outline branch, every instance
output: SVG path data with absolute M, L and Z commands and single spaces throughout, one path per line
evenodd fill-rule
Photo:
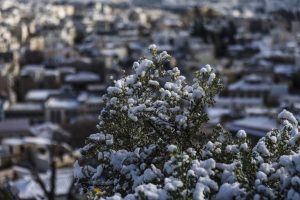
M 159 135 L 163 140 L 167 140 L 166 139 L 163 134 L 161 131 L 160 133 L 160 129 L 159 131 L 156 126 L 149 120 L 145 120 L 145 122 L 147 122 Z
M 67 198 L 67 200 L 74 200 L 73 194 L 72 191 L 74 187 L 75 183 L 75 179 L 73 178 L 71 185 L 68 191 Z
M 38 171 L 35 164 L 34 165 L 34 161 L 33 161 L 31 156 L 30 155 L 28 160 L 30 169 L 32 176 L 34 179 L 39 185 L 40 186 L 47 197 L 49 196 L 49 192 L 48 192 L 44 182 L 43 182 L 38 173 Z M 30 148 L 29 150 L 30 154 L 32 150 Z
M 50 162 L 51 174 L 50 185 L 49 200 L 54 200 L 55 198 L 55 190 L 56 184 L 55 186 L 56 174 L 56 166 L 54 156 L 54 148 L 52 145 L 50 148 L 50 160 L 51 164 Z
M 44 183 L 36 171 L 34 170 L 32 173 L 33 177 L 35 180 L 40 186 L 47 197 L 49 197 L 49 192 L 48 192 L 46 187 Z

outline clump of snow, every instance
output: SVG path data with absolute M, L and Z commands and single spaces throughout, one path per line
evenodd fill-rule
M 100 165 L 99 165 L 96 170 L 96 173 L 92 176 L 92 180 L 94 180 L 98 178 L 102 175 L 103 169 L 104 168 Z
M 247 150 L 249 148 L 247 143 L 244 143 L 240 145 L 240 149 L 243 150 Z
M 211 73 L 208 80 L 208 84 L 210 84 L 214 81 L 216 77 L 215 73 Z
M 164 200 L 168 199 L 168 196 L 165 190 L 163 190 L 157 187 L 156 185 L 150 183 L 146 185 L 141 185 L 136 188 L 135 191 L 138 194 L 142 193 L 143 194 L 144 194 L 147 199 L 160 200 Z
M 177 179 L 173 177 L 169 177 L 171 178 L 165 178 L 165 182 L 164 180 L 165 184 L 164 189 L 168 191 L 175 191 L 179 188 L 184 186 L 183 185 L 182 181 Z
M 216 199 L 219 200 L 226 200 L 235 199 L 237 198 L 244 193 L 243 189 L 239 188 L 240 184 L 236 182 L 232 184 L 229 183 L 225 183 L 221 186 L 219 191 L 216 196 Z
M 206 63 L 205 68 L 207 71 L 207 72 L 211 72 L 212 71 L 212 67 L 208 64 L 207 65 Z
M 200 87 L 199 87 L 193 90 L 193 96 L 195 99 L 199 99 L 204 96 L 205 96 L 205 94 L 204 90 Z
M 152 45 L 149 45 L 148 49 L 151 51 L 157 50 L 157 46 L 154 44 L 150 44 Z
M 238 153 L 239 151 L 238 145 L 227 145 L 226 150 L 227 152 L 232 153 Z
M 240 130 L 238 131 L 236 136 L 239 138 L 246 138 L 247 136 L 246 132 L 244 130 Z
M 136 63 L 135 70 L 136 74 L 142 77 L 144 77 L 148 68 L 153 65 L 153 62 L 152 61 L 147 59 L 143 59 L 138 65 Z
M 119 193 L 115 194 L 113 196 L 105 198 L 108 200 L 122 200 L 123 199 Z
M 84 174 L 82 173 L 82 169 L 79 164 L 77 160 L 74 164 L 73 169 L 74 178 L 79 179 L 85 178 Z
M 205 68 L 201 68 L 200 71 L 201 74 L 207 73 L 209 71 Z
M 270 153 L 264 141 L 262 140 L 260 140 L 257 144 L 255 148 L 255 150 L 263 156 L 270 156 Z
M 177 150 L 177 146 L 175 145 L 168 145 L 167 148 L 168 151 L 173 153 L 174 152 L 178 151 Z
M 187 118 L 187 117 L 183 115 L 177 115 L 176 118 L 177 119 L 175 119 L 179 126 L 181 126 L 186 127 L 187 125 L 186 126 Z
M 284 109 L 278 116 L 279 119 L 282 120 L 287 120 L 293 124 L 293 125 L 297 125 L 298 123 L 297 119 L 296 119 L 292 113 Z
M 146 105 L 144 104 L 139 104 L 141 105 L 134 106 L 129 108 L 128 111 L 128 117 L 134 121 L 137 121 L 138 119 L 137 115 L 141 112 L 145 110 L 146 109 Z
M 147 82 L 151 85 L 155 86 L 159 86 L 159 82 L 158 81 L 150 80 Z
M 108 95 L 109 94 L 118 94 L 122 92 L 122 89 L 121 89 L 117 87 L 111 87 L 111 86 L 107 88 Z
M 163 52 L 159 54 L 159 60 L 163 60 L 162 61 L 166 60 L 170 58 L 170 55 L 165 51 L 163 51 Z

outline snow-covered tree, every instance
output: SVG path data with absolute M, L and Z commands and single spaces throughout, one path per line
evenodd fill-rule
M 113 87 L 108 87 L 107 93 L 103 98 L 103 108 L 99 117 L 100 121 L 98 125 L 99 133 L 88 138 L 89 145 L 84 149 L 84 153 L 91 154 L 110 149 L 121 149 L 132 150 L 136 148 L 159 143 L 166 144 L 173 143 L 182 149 L 194 146 L 193 142 L 197 136 L 201 136 L 201 125 L 208 120 L 205 110 L 205 106 L 213 105 L 213 97 L 220 91 L 221 87 L 220 81 L 216 77 L 212 69 L 209 65 L 197 72 L 192 85 L 188 84 L 185 78 L 180 72 L 178 68 L 169 68 L 168 63 L 171 57 L 167 52 L 157 53 L 157 48 L 153 45 L 149 47 L 152 57 L 152 61 L 144 58 L 134 63 L 133 68 L 135 73 L 115 82 Z M 105 137 L 105 145 L 99 143 L 99 137 Z
M 236 136 L 226 131 L 220 126 L 216 127 L 212 135 L 206 135 L 203 126 L 208 120 L 205 108 L 212 105 L 214 96 L 221 90 L 222 86 L 211 67 L 207 65 L 195 74 L 195 78 L 190 85 L 178 68 L 170 68 L 168 64 L 170 57 L 166 52 L 158 53 L 154 44 L 149 47 L 153 59 L 143 58 L 133 64 L 134 74 L 114 82 L 113 86 L 109 87 L 103 98 L 103 107 L 99 116 L 98 133 L 90 135 L 87 139 L 87 143 L 82 152 L 84 158 L 92 158 L 95 162 L 91 165 L 75 163 L 74 176 L 87 194 L 90 199 L 196 199 L 276 199 L 280 198 L 293 199 L 300 198 L 300 146 L 300 135 L 298 131 L 298 123 L 291 113 L 284 111 L 278 116 L 283 126 L 279 129 L 275 129 L 268 133 L 252 148 L 249 140 L 245 131 L 239 131 Z

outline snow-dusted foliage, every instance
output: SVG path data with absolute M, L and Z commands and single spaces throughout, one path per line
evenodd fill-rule
M 155 144 L 160 140 L 168 145 L 171 141 L 180 148 L 185 148 L 190 147 L 195 138 L 201 131 L 200 126 L 207 121 L 207 115 L 204 110 L 206 106 L 212 105 L 214 101 L 213 98 L 220 90 L 222 86 L 218 78 L 216 78 L 212 68 L 208 65 L 200 71 L 196 72 L 195 77 L 192 84 L 188 84 L 185 78 L 177 67 L 172 68 L 168 67 L 171 56 L 167 52 L 157 53 L 156 45 L 150 45 L 149 49 L 152 54 L 152 60 L 143 58 L 133 64 L 133 68 L 134 74 L 125 77 L 119 80 L 115 81 L 113 86 L 108 87 L 107 93 L 103 98 L 103 108 L 100 114 L 98 128 L 100 133 L 93 135 L 88 138 L 88 145 L 83 149 L 84 153 L 99 152 L 99 150 L 116 149 L 123 149 L 132 150 L 137 147 L 143 147 L 150 144 Z
M 113 86 L 109 87 L 106 94 L 103 98 L 103 108 L 100 114 L 98 127 L 99 133 L 91 135 L 82 151 L 84 158 L 92 158 L 89 165 L 82 162 L 76 162 L 74 166 L 74 176 L 87 194 L 90 199 L 125 199 L 129 200 L 142 199 L 193 199 L 197 200 L 210 199 L 300 199 L 300 134 L 298 130 L 298 122 L 292 114 L 285 110 L 279 114 L 278 118 L 282 125 L 280 129 L 275 129 L 268 133 L 253 147 L 245 131 L 241 130 L 235 135 L 225 131 L 221 126 L 216 127 L 212 135 L 203 137 L 203 125 L 208 119 L 205 111 L 205 107 L 212 105 L 214 96 L 219 92 L 222 87 L 212 68 L 208 65 L 196 73 L 193 83 L 189 85 L 178 69 L 169 67 L 170 56 L 165 52 L 158 54 L 155 45 L 151 45 L 149 49 L 153 56 L 151 60 L 144 58 L 135 63 L 133 67 L 135 73 L 115 82 Z

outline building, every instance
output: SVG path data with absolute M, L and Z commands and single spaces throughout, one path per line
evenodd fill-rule
M 20 137 L 29 136 L 31 135 L 29 131 L 30 127 L 29 119 L 6 119 L 1 121 L 0 122 L 0 141 L 5 138 L 12 137 Z
M 28 119 L 30 124 L 34 124 L 44 122 L 44 109 L 42 104 L 40 103 L 33 103 L 28 102 L 24 103 L 16 103 L 6 107 L 4 111 L 5 118 L 8 119 L 21 119 L 26 118 Z
M 45 117 L 46 121 L 60 124 L 64 123 L 68 123 L 72 120 L 71 119 L 75 117 L 80 113 L 81 107 L 80 103 L 75 99 L 69 98 L 55 98 L 53 97 L 46 101 L 45 108 Z
M 34 89 L 29 91 L 28 91 L 25 97 L 25 101 L 27 102 L 36 103 L 44 103 L 51 97 L 60 96 L 58 95 L 62 94 L 62 91 L 58 89 Z
M 215 98 L 216 103 L 215 104 L 216 107 L 229 108 L 237 108 L 241 109 L 255 107 L 263 107 L 264 105 L 264 103 L 263 98 L 259 97 L 244 98 L 242 97 L 220 97 L 220 96 Z
M 3 101 L 0 97 L 0 120 L 1 122 L 4 118 L 4 99 Z
M 30 130 L 29 130 L 32 135 L 38 137 L 51 139 L 51 140 L 59 142 L 65 141 L 67 139 L 71 137 L 70 133 L 65 130 L 60 126 L 58 124 L 54 124 L 50 122 L 46 122 L 46 123 L 35 125 L 30 127 Z
M 2 145 L 0 145 L 0 169 L 6 168 L 11 166 L 12 165 L 11 156 L 11 155 L 9 147 Z M 0 177 L 0 182 L 2 181 Z
M 270 131 L 274 128 L 278 127 L 278 125 L 274 117 L 262 116 L 248 116 L 250 117 L 246 117 L 239 119 L 231 121 L 225 124 L 225 128 L 229 131 L 236 133 L 240 130 L 245 130 L 248 135 L 252 136 L 256 140 L 264 136 L 265 136 L 266 133 Z
M 265 0 L 266 10 L 268 12 L 284 11 L 287 11 L 295 13 L 300 11 L 300 2 L 297 0 Z
M 273 97 L 277 97 L 288 94 L 288 90 L 289 88 L 287 84 L 281 84 L 273 83 L 273 82 L 269 77 L 265 76 L 261 76 L 253 74 L 244 77 L 240 80 L 236 82 L 229 85 L 228 88 L 229 96 L 235 97 L 248 98 L 263 98 L 265 102 L 266 101 Z
M 65 83 L 71 85 L 74 90 L 83 90 L 87 89 L 87 86 L 91 84 L 95 84 L 100 83 L 100 79 L 99 75 L 96 74 L 92 72 L 81 72 L 74 74 L 70 74 L 65 77 Z
M 77 98 L 77 100 L 81 103 L 82 107 L 82 113 L 89 115 L 93 115 L 95 116 L 99 115 L 100 108 L 101 96 L 93 94 L 88 93 L 86 92 L 82 92 Z

